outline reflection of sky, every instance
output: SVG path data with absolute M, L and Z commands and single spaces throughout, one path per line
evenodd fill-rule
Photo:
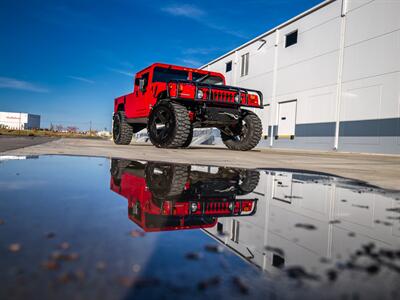
M 377 286 L 385 286 L 383 296 L 388 295 L 396 286 L 400 276 L 385 264 L 389 261 L 394 266 L 400 266 L 400 257 L 390 260 L 382 255 L 383 251 L 400 251 L 399 194 L 359 186 L 343 179 L 285 172 L 261 172 L 258 187 L 251 193 L 237 198 L 258 198 L 255 216 L 218 218 L 219 229 L 225 232 L 225 236 L 217 235 L 217 227 L 207 229 L 208 235 L 200 230 L 149 233 L 142 237 L 131 238 L 129 231 L 141 229 L 128 218 L 127 200 L 110 190 L 110 161 L 104 158 L 49 156 L 45 156 L 32 160 L 7 160 L 0 163 L 0 219 L 6 223 L 0 226 L 0 270 L 8 270 L 0 273 L 3 286 L 13 286 L 16 269 L 23 267 L 28 283 L 23 289 L 45 291 L 51 296 L 61 296 L 47 290 L 49 282 L 57 281 L 57 277 L 64 272 L 79 269 L 85 270 L 87 281 L 83 289 L 87 297 L 100 288 L 104 295 L 149 297 L 148 290 L 137 287 L 128 290 L 117 283 L 119 277 L 139 277 L 160 279 L 160 288 L 149 294 L 159 297 L 171 292 L 182 297 L 200 298 L 204 296 L 197 288 L 198 283 L 217 275 L 221 283 L 209 294 L 223 299 L 243 296 L 232 286 L 233 278 L 238 275 L 252 291 L 252 296 L 262 296 L 284 284 L 281 280 L 274 281 L 275 276 L 282 278 L 284 270 L 299 266 L 308 274 L 320 278 L 312 284 L 318 287 L 322 284 L 325 292 L 349 291 L 372 297 L 382 292 Z M 351 272 L 345 266 L 356 253 L 366 251 L 365 247 L 373 243 L 373 251 L 382 260 L 379 272 L 372 277 L 363 271 Z M 63 263 L 62 270 L 51 273 L 40 269 L 40 264 L 64 241 L 71 243 L 71 250 L 80 254 L 79 262 Z M 221 243 L 227 246 L 222 254 L 210 253 L 204 250 L 204 245 Z M 338 279 L 327 288 L 323 282 L 328 279 L 325 273 L 330 270 L 337 272 Z M 22 243 L 21 253 L 11 253 L 5 249 L 12 243 Z M 94 268 L 99 261 L 107 262 L 106 272 L 102 275 Z M 185 259 L 188 253 L 199 253 L 201 258 L 198 262 Z M 363 267 L 377 262 L 364 255 L 361 260 Z M 265 270 L 267 275 L 262 275 L 242 258 Z M 44 238 L 47 232 L 53 232 L 57 235 L 51 240 Z M 133 265 L 140 265 L 138 275 L 132 271 Z M 71 293 L 77 286 L 69 285 Z M 32 279 L 29 274 L 40 274 Z M 278 293 L 294 292 L 289 289 Z
M 162 297 L 171 288 L 197 291 L 197 284 L 202 280 L 216 275 L 220 276 L 225 272 L 221 267 L 221 260 L 227 261 L 223 264 L 234 273 L 240 273 L 249 268 L 240 258 L 227 252 L 220 255 L 204 251 L 205 245 L 215 242 L 199 230 L 189 231 L 154 233 L 134 238 L 129 235 L 131 230 L 142 230 L 129 219 L 126 200 L 110 190 L 109 160 L 104 158 L 88 158 L 45 156 L 35 160 L 9 161 L 0 164 L 0 182 L 12 182 L 17 189 L 5 189 L 0 184 L 0 219 L 5 222 L 0 228 L 0 270 L 0 279 L 3 287 L 15 287 L 15 275 L 22 268 L 25 273 L 20 277 L 28 283 L 16 287 L 23 293 L 43 294 L 51 298 L 71 298 L 71 292 L 79 292 L 91 299 L 98 297 L 121 298 L 127 293 L 138 295 L 146 290 L 127 289 L 121 282 L 129 281 L 138 276 L 150 281 L 153 277 L 161 280 L 161 288 L 157 297 Z M 79 254 L 79 261 L 62 263 L 61 269 L 57 271 L 43 270 L 40 266 L 42 262 L 48 260 L 51 253 L 58 251 L 56 246 L 63 242 L 68 242 L 71 246 L 71 251 Z M 74 272 L 83 269 L 87 278 L 83 287 L 76 284 L 67 285 L 62 289 L 49 290 L 49 285 L 58 283 L 58 278 L 67 272 Z M 185 256 L 190 252 L 203 252 L 201 261 L 188 261 Z M 21 252 L 13 253 L 6 250 L 11 243 L 20 243 L 22 247 Z M 105 262 L 108 268 L 102 273 L 96 270 L 96 265 L 99 261 Z M 55 239 L 49 239 L 45 237 L 48 232 L 55 232 Z M 139 273 L 133 272 L 133 265 L 140 265 Z M 38 186 L 24 184 L 26 183 L 43 182 Z M 143 294 L 141 298 L 146 298 L 148 294 Z
M 15 191 L 16 190 L 37 189 L 45 189 L 47 182 L 43 180 L 27 180 L 23 182 L 22 182 L 18 180 L 0 180 L 0 190 L 4 191 L 7 190 L 11 190 Z

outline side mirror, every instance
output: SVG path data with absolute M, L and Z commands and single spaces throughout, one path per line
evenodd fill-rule
M 144 78 L 140 78 L 139 81 L 139 89 L 141 92 L 145 92 L 146 88 L 145 82 L 146 83 Z

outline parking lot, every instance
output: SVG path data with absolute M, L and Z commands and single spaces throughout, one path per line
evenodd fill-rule
M 111 157 L 142 160 L 171 162 L 248 168 L 256 168 L 301 170 L 332 174 L 338 176 L 366 181 L 370 184 L 389 189 L 398 189 L 400 185 L 399 171 L 400 167 L 400 156 L 381 155 L 369 154 L 307 151 L 272 149 L 257 149 L 249 152 L 231 151 L 223 147 L 209 146 L 193 146 L 187 149 L 160 149 L 148 144 L 133 144 L 126 146 L 118 146 L 109 140 L 63 139 L 54 140 L 47 138 L 4 138 L 0 138 L 0 151 L 9 155 L 38 155 L 55 154 L 88 156 Z
M 31 146 L 45 143 L 51 141 L 55 140 L 55 138 L 49 137 L 38 137 L 16 136 L 1 136 L 0 134 L 0 153 L 3 152 L 11 150 L 18 149 Z

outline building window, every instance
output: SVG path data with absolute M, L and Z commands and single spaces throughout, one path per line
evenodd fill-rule
M 286 35 L 285 44 L 285 48 L 289 47 L 297 43 L 298 34 L 298 30 L 296 30 Z
M 232 69 L 232 61 L 230 61 L 226 63 L 226 72 L 230 72 Z
M 283 268 L 285 264 L 285 259 L 282 257 L 278 255 L 274 254 L 273 253 L 272 261 L 272 265 L 275 267 L 279 268 Z
M 217 230 L 218 234 L 223 235 L 224 234 L 223 229 L 223 224 L 219 222 L 217 224 Z
M 248 75 L 249 65 L 249 53 L 247 53 L 241 56 L 241 75 L 242 77 Z

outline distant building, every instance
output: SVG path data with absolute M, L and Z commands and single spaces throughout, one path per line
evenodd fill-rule
M 95 134 L 98 136 L 103 137 L 111 137 L 111 132 L 107 131 L 99 131 Z
M 4 112 L 0 112 L 0 125 L 1 127 L 5 127 L 9 129 L 21 130 L 26 129 L 39 129 L 40 127 L 40 115 L 37 115 L 26 113 Z

